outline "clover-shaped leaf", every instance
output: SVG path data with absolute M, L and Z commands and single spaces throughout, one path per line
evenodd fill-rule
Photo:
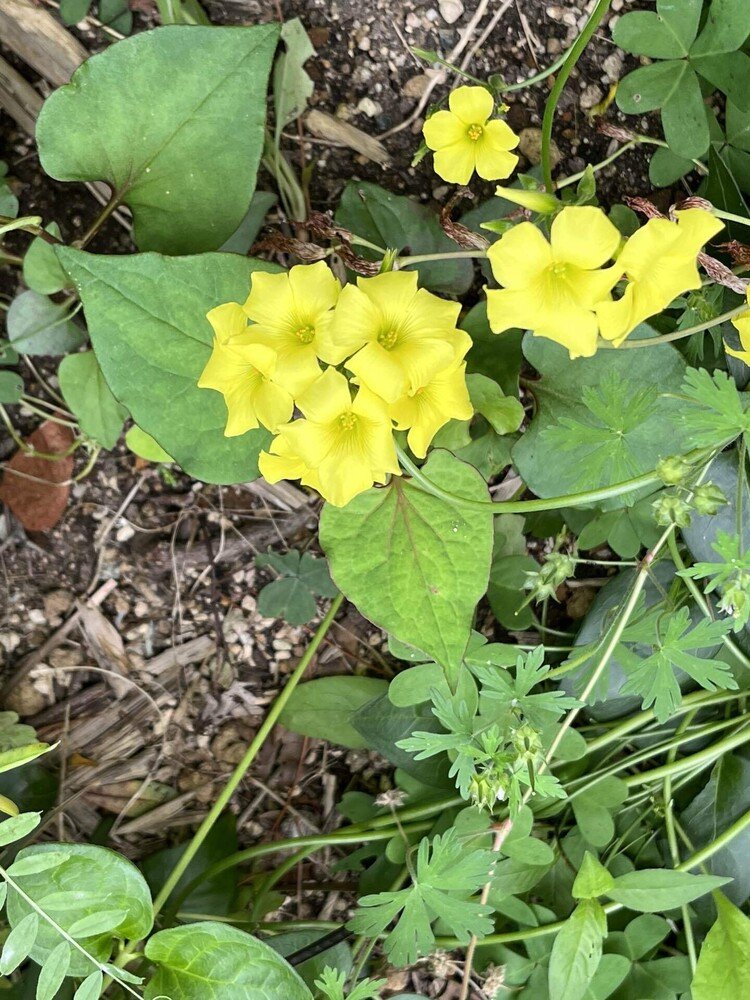
M 292 625 L 301 625 L 311 620 L 317 614 L 316 597 L 333 597 L 338 592 L 331 580 L 326 560 L 294 550 L 284 554 L 270 552 L 256 558 L 256 566 L 271 566 L 281 577 L 264 586 L 258 597 L 258 610 L 265 617 L 282 618 Z

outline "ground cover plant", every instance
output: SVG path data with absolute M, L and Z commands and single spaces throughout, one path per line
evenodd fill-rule
M 94 766 L 65 735 L 49 741 L 8 707 L 0 716 L 0 901 L 3 919 L 0 986 L 10 997 L 172 1000 L 419 1000 L 409 970 L 430 969 L 423 996 L 534 1000 L 735 1000 L 750 991 L 750 756 L 750 491 L 748 484 L 750 337 L 749 279 L 750 7 L 742 0 L 687 0 L 624 11 L 610 29 L 608 0 L 591 3 L 560 58 L 518 83 L 475 76 L 431 49 L 411 52 L 444 83 L 427 96 L 410 155 L 433 172 L 441 204 L 426 206 L 373 183 L 350 179 L 327 212 L 313 203 L 310 170 L 290 157 L 283 141 L 308 106 L 316 53 L 300 19 L 274 17 L 241 26 L 214 25 L 194 0 L 157 5 L 161 26 L 135 31 L 128 4 L 60 4 L 65 24 L 93 16 L 110 40 L 43 101 L 34 137 L 49 182 L 105 184 L 110 193 L 95 221 L 73 240 L 68 219 L 24 214 L 7 169 L 0 178 L 0 262 L 24 284 L 4 307 L 7 332 L 0 345 L 0 412 L 8 441 L 0 497 L 31 540 L 64 518 L 69 495 L 116 449 L 168 485 L 179 477 L 236 488 L 255 481 L 310 501 L 317 528 L 298 549 L 271 535 L 262 551 L 240 557 L 263 575 L 258 614 L 306 629 L 307 640 L 201 814 L 182 819 L 177 797 L 166 802 L 175 830 L 148 859 L 123 851 L 106 822 L 89 839 L 67 835 L 53 791 L 68 769 Z M 351 770 L 328 827 L 253 835 L 236 816 L 236 794 L 257 770 L 276 728 L 377 760 L 376 781 Z M 591 115 L 614 148 L 568 175 L 559 172 L 554 138 L 563 97 L 592 38 L 600 32 L 637 57 Z M 376 667 L 326 674 L 324 652 L 348 605 L 386 641 Z M 288 874 L 322 851 L 335 852 L 322 892 L 345 894 L 344 908 L 294 920 L 284 910 Z M 618 158 L 654 150 L 647 187 L 610 201 L 597 182 Z M 537 164 L 508 119 L 513 92 L 544 86 Z M 118 666 L 122 642 L 111 623 L 93 642 L 98 665 L 119 697 L 134 682 Z M 96 252 L 96 238 L 118 213 L 133 226 L 128 252 Z M 627 116 L 659 111 L 664 138 L 613 116 L 615 105 Z M 53 782 L 52 800 L 38 808 L 39 778 Z M 159 788 L 149 771 L 130 798 Z M 104 579 L 100 558 L 87 599 Z M 203 540 L 214 573 L 214 534 Z M 94 597 L 71 620 L 95 611 Z

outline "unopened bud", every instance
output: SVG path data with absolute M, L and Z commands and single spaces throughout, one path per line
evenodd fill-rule
M 530 210 L 543 215 L 550 215 L 555 213 L 563 207 L 561 202 L 554 196 L 546 192 L 510 187 L 498 186 L 495 191 L 496 195 Z
M 684 500 L 674 494 L 663 494 L 652 504 L 657 524 L 664 526 L 674 525 L 681 528 L 689 526 L 691 520 L 690 505 Z
M 656 473 L 665 484 L 672 486 L 681 484 L 686 478 L 690 471 L 691 467 L 689 463 L 681 456 L 676 455 L 667 457 L 659 461 L 656 467 Z

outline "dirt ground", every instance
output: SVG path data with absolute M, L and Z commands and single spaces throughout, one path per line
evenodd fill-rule
M 90 475 L 74 487 L 66 515 L 53 531 L 28 536 L 7 511 L 0 518 L 0 680 L 5 681 L 4 706 L 20 712 L 47 739 L 63 740 L 55 835 L 73 839 L 100 835 L 104 823 L 115 846 L 135 857 L 177 840 L 211 803 L 303 648 L 310 629 L 261 618 L 256 608 L 257 589 L 271 577 L 253 565 L 256 551 L 315 545 L 316 503 L 297 489 L 269 490 L 257 485 L 221 489 L 141 465 L 120 447 L 101 457 Z M 448 54 L 459 41 L 481 0 L 222 0 L 204 5 L 216 23 L 251 23 L 300 16 L 319 55 L 307 65 L 316 85 L 312 105 L 381 138 L 391 159 L 385 168 L 350 150 L 293 135 L 286 142 L 290 157 L 315 163 L 310 192 L 314 208 L 331 211 L 348 179 L 367 179 L 426 202 L 443 200 L 448 191 L 427 162 L 409 166 L 420 139 L 421 114 L 406 127 L 430 79 L 408 48 L 412 45 Z M 241 843 L 332 829 L 340 822 L 333 804 L 347 788 L 382 789 L 388 767 L 373 755 L 342 750 L 278 730 L 235 802 Z M 503 8 L 495 29 L 466 66 L 477 77 L 499 72 L 511 84 L 539 72 L 568 47 L 591 4 L 583 0 L 559 4 L 538 0 L 493 1 L 460 55 L 470 52 L 492 14 Z M 556 129 L 561 173 L 570 175 L 614 149 L 587 114 L 629 65 L 610 41 L 610 27 L 624 0 L 614 0 L 612 16 L 599 30 L 561 100 Z M 84 187 L 50 182 L 41 172 L 32 142 L 9 117 L 0 112 L 0 158 L 7 161 L 24 213 L 58 221 L 67 240 L 83 233 L 99 208 Z M 304 864 L 283 882 L 285 917 L 343 919 L 349 902 L 345 880 L 329 871 L 333 856 L 319 855 L 315 866 Z M 363 671 L 387 677 L 393 672 L 380 635 L 351 609 L 339 621 L 314 669 L 319 673 Z M 650 193 L 644 158 L 635 151 L 599 176 L 602 202 Z M 550 79 L 509 95 L 508 121 L 518 131 L 526 129 L 525 168 L 535 163 L 534 138 Z M 412 988 L 443 997 L 454 996 L 452 984 L 423 971 L 410 980 L 393 978 L 394 989 Z M 97 252 L 129 252 L 128 234 L 111 220 L 90 247 Z M 98 28 L 80 26 L 74 31 L 90 52 L 105 47 L 107 38 Z M 136 0 L 136 31 L 157 23 L 150 0 Z M 0 291 L 7 302 L 19 288 L 17 271 L 0 268 Z M 0 50 L 34 83 L 38 78 L 0 45 Z M 8 459 L 15 445 L 0 435 L 0 460 Z M 654 132 L 655 122 L 628 120 L 629 127 Z M 336 888 L 325 894 L 308 891 L 313 880 Z M 433 90 L 435 99 L 447 93 L 451 77 Z M 34 422 L 19 417 L 18 427 L 27 430 Z M 92 594 L 95 607 L 79 611 Z M 623 120 L 610 108 L 609 121 Z

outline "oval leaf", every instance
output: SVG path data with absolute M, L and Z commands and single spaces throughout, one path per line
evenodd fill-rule
M 35 131 L 44 170 L 57 180 L 78 181 L 104 180 L 113 186 L 114 196 L 133 210 L 135 241 L 140 248 L 179 254 L 218 248 L 238 228 L 252 197 L 264 139 L 267 82 L 279 32 L 278 25 L 272 23 L 251 27 L 173 26 L 137 34 L 88 59 L 74 74 L 71 83 L 54 92 L 43 106 Z
M 312 994 L 294 969 L 269 946 L 244 932 L 227 925 L 209 922 L 200 922 L 191 925 L 162 931 L 150 938 L 145 949 L 146 957 L 159 967 L 146 987 L 145 1000 L 168 996 L 173 1000 L 281 1000 L 312 1000 Z

